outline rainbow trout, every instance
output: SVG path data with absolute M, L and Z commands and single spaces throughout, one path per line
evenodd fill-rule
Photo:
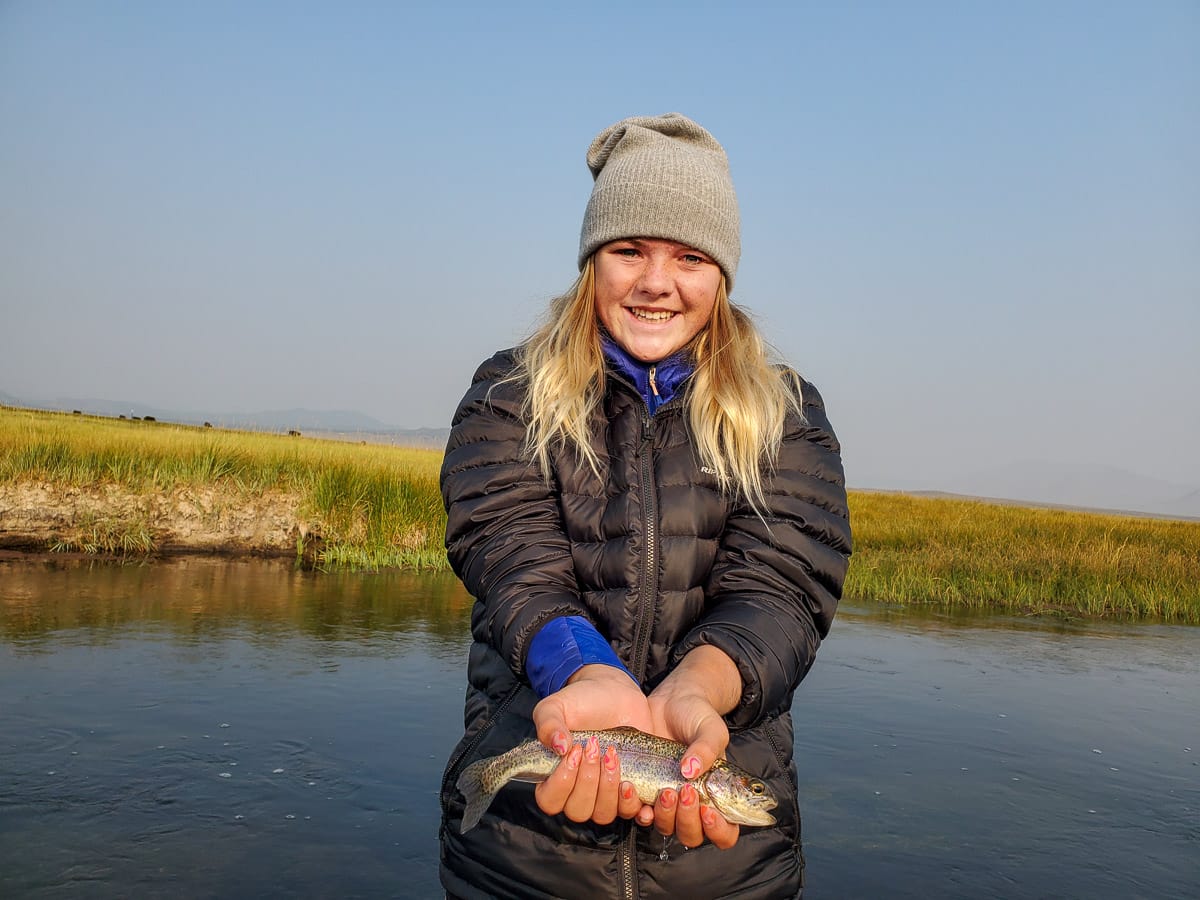
M 702 802 L 715 808 L 730 823 L 755 826 L 772 825 L 777 820 L 768 812 L 778 804 L 762 781 L 723 760 L 718 760 L 710 770 L 691 780 L 682 778 L 680 766 L 686 746 L 630 727 L 623 727 L 601 731 L 577 731 L 572 734 L 576 743 L 584 744 L 595 734 L 602 752 L 611 745 L 619 756 L 621 779 L 634 785 L 643 803 L 653 804 L 661 790 L 692 784 Z M 460 829 L 464 833 L 476 825 L 500 789 L 511 781 L 540 783 L 548 777 L 560 761 L 559 756 L 536 740 L 530 740 L 503 754 L 478 761 L 463 770 L 456 785 L 467 801 Z

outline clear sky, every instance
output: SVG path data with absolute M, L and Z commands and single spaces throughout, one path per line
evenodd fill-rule
M 98 397 L 178 410 L 357 409 L 398 427 L 445 426 L 478 361 L 526 336 L 550 297 L 573 281 L 579 227 L 591 184 L 583 154 L 595 133 L 624 116 L 681 111 L 707 126 L 728 149 L 743 216 L 743 252 L 734 299 L 751 310 L 778 351 L 821 389 L 842 442 L 852 486 L 947 487 L 962 473 L 1029 459 L 1112 467 L 1200 487 L 1200 2 L 1178 2 L 466 3 L 100 2 L 0 1 L 0 391 L 23 398 Z

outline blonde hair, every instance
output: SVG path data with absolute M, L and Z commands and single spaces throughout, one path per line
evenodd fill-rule
M 701 464 L 714 470 L 721 491 L 742 496 L 756 508 L 764 504 L 763 477 L 773 466 L 783 433 L 784 417 L 789 408 L 801 413 L 799 380 L 795 373 L 772 364 L 765 344 L 749 316 L 729 300 L 722 277 L 710 321 L 688 347 L 695 370 L 684 393 L 689 426 Z M 551 302 L 545 322 L 518 351 L 518 366 L 512 377 L 527 384 L 524 413 L 527 421 L 526 451 L 549 476 L 553 452 L 571 449 L 598 474 L 600 461 L 592 444 L 591 422 L 603 406 L 605 364 L 595 303 L 594 261 L 590 257 L 573 287 Z

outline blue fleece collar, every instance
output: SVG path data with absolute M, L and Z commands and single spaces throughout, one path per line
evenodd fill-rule
M 658 362 L 644 363 L 633 357 L 608 334 L 601 334 L 602 344 L 605 355 L 614 366 L 631 380 L 646 403 L 651 415 L 655 413 L 658 407 L 672 399 L 683 383 L 693 373 L 694 368 L 686 351 L 682 350 Z M 655 372 L 654 383 L 657 393 L 650 386 L 650 370 Z

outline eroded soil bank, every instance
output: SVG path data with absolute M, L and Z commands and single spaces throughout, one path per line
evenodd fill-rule
M 222 553 L 264 555 L 294 555 L 315 538 L 317 529 L 299 513 L 299 497 L 277 492 L 255 494 L 228 488 L 182 486 L 158 493 L 136 493 L 118 485 L 67 486 L 40 482 L 0 483 L 0 549 L 36 553 L 53 551 L 147 555 L 182 553 Z

